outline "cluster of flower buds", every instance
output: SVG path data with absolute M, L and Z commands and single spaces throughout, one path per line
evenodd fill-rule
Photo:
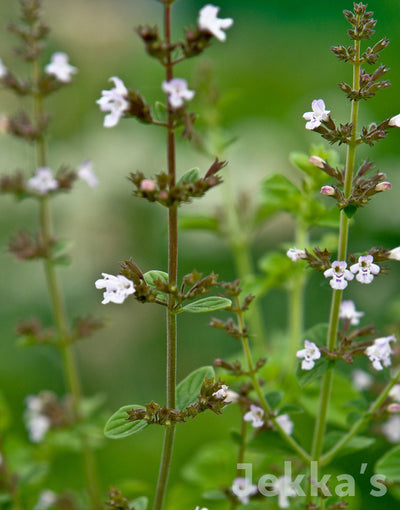
M 190 273 L 184 276 L 180 288 L 174 285 L 168 284 L 168 277 L 167 273 L 150 271 L 149 273 L 144 274 L 131 258 L 122 264 L 120 279 L 123 278 L 133 286 L 134 292 L 129 291 L 125 297 L 129 294 L 133 294 L 136 299 L 141 302 L 154 302 L 165 306 L 167 301 L 167 295 L 173 295 L 177 309 L 186 301 L 190 300 L 198 296 L 210 293 L 211 289 L 217 286 L 222 286 L 224 282 L 218 282 L 218 275 L 213 272 L 206 276 L 194 270 Z M 127 286 L 122 282 L 120 286 Z
M 141 172 L 131 173 L 129 179 L 134 184 L 136 188 L 133 193 L 136 197 L 144 198 L 151 202 L 157 202 L 167 207 L 171 207 L 183 203 L 188 203 L 194 198 L 198 198 L 204 196 L 207 191 L 220 184 L 222 180 L 218 173 L 227 163 L 216 159 L 204 176 L 200 178 L 199 173 L 196 169 L 188 172 L 175 184 L 171 184 L 171 179 L 169 175 L 163 172 L 156 175 L 154 180 L 146 178 Z
M 220 380 L 215 381 L 213 378 L 210 379 L 206 377 L 203 382 L 197 401 L 191 404 L 184 409 L 180 410 L 167 408 L 166 405 L 162 407 L 153 401 L 149 404 L 145 404 L 145 409 L 138 408 L 127 411 L 128 416 L 127 421 L 134 421 L 143 420 L 151 424 L 156 424 L 165 426 L 169 426 L 173 423 L 184 422 L 189 418 L 193 418 L 208 409 L 217 414 L 221 414 L 223 408 L 231 402 L 225 399 L 228 395 L 227 391 L 228 387 Z
M 132 510 L 128 500 L 123 494 L 117 487 L 111 486 L 109 489 L 108 497 L 108 501 L 106 503 L 107 507 L 112 509 L 119 510 Z
M 376 92 L 392 85 L 389 80 L 380 80 L 381 77 L 389 71 L 390 69 L 381 64 L 372 74 L 368 74 L 363 68 L 361 72 L 359 88 L 355 90 L 348 84 L 344 82 L 339 83 L 339 88 L 346 93 L 347 98 L 353 101 L 358 101 L 362 99 L 367 99 L 375 95 Z
M 237 360 L 234 362 L 229 362 L 223 359 L 217 358 L 214 362 L 215 367 L 220 367 L 230 372 L 235 376 L 249 375 L 251 373 L 243 369 L 241 362 Z M 253 373 L 257 372 L 266 364 L 266 359 L 258 359 L 255 363 Z M 217 321 L 216 319 L 212 319 L 210 325 L 219 329 L 224 329 L 219 325 L 225 324 L 221 321 Z M 235 336 L 234 334 L 230 335 L 236 338 L 240 338 L 235 331 Z
M 60 340 L 55 329 L 53 328 L 45 328 L 37 317 L 20 321 L 16 327 L 16 332 L 19 337 L 19 341 L 21 345 L 26 346 L 46 344 L 59 345 Z M 89 337 L 104 326 L 104 322 L 102 320 L 90 317 L 86 317 L 77 319 L 73 330 L 67 339 L 63 338 L 64 342 L 68 341 L 70 343 Z
M 320 157 L 315 156 L 311 156 L 309 162 L 322 170 L 336 180 L 336 185 L 324 185 L 321 189 L 321 194 L 334 198 L 337 202 L 337 206 L 345 211 L 348 216 L 352 216 L 356 212 L 358 208 L 364 206 L 374 195 L 383 191 L 391 190 L 391 186 L 390 182 L 386 181 L 386 176 L 383 172 L 378 172 L 368 178 L 364 177 L 373 167 L 373 163 L 367 160 L 362 163 L 355 175 L 353 179 L 353 184 L 350 196 L 346 199 L 341 188 L 344 186 L 344 170 L 335 169 Z
M 198 55 L 204 51 L 211 43 L 213 36 L 223 43 L 226 39 L 226 35 L 224 31 L 230 28 L 233 24 L 233 19 L 229 18 L 218 18 L 219 7 L 209 4 L 200 9 L 197 21 L 197 27 L 185 30 L 185 40 L 168 44 L 166 41 L 161 39 L 158 27 L 146 25 L 138 27 L 138 33 L 145 45 L 147 53 L 158 60 L 165 66 L 171 52 L 181 51 L 181 54 L 173 63 L 179 62 L 186 58 L 190 58 Z
M 76 169 L 72 169 L 66 166 L 61 166 L 55 174 L 49 167 L 43 167 L 37 168 L 33 176 L 28 179 L 19 171 L 12 175 L 0 176 L 0 193 L 9 193 L 20 199 L 30 197 L 41 197 L 71 190 L 73 183 L 77 180 L 84 180 L 89 187 L 96 187 L 98 184 L 98 179 L 92 167 L 92 162 L 89 160 L 85 160 Z

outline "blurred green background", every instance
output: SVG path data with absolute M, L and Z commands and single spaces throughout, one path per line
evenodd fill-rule
M 119 262 L 132 256 L 142 270 L 166 269 L 166 216 L 163 208 L 133 199 L 126 176 L 137 169 L 150 176 L 166 168 L 163 132 L 126 120 L 110 131 L 102 128 L 103 116 L 95 104 L 111 75 L 121 77 L 129 88 L 137 88 L 149 102 L 163 99 L 160 87 L 163 68 L 145 54 L 142 43 L 134 30 L 138 25 L 160 23 L 162 7 L 153 0 L 48 0 L 44 2 L 47 23 L 52 27 L 44 65 L 54 51 L 66 51 L 79 72 L 73 85 L 52 96 L 46 105 L 52 116 L 49 159 L 53 169 L 64 163 L 76 165 L 86 158 L 92 159 L 101 184 L 93 191 L 83 183 L 54 202 L 54 219 L 58 235 L 73 240 L 71 266 L 61 270 L 70 317 L 90 314 L 107 318 L 107 328 L 76 347 L 85 395 L 104 393 L 110 412 L 127 403 L 163 402 L 165 340 L 163 331 L 164 315 L 157 307 L 130 301 L 121 306 L 101 306 L 101 294 L 93 285 L 101 272 L 118 273 Z M 224 97 L 222 117 L 224 127 L 237 139 L 226 155 L 236 190 L 245 190 L 251 200 L 256 200 L 259 180 L 276 171 L 297 179 L 287 157 L 292 150 L 307 152 L 311 143 L 320 143 L 317 135 L 304 130 L 303 112 L 309 111 L 312 99 L 323 97 L 335 120 L 348 121 L 349 107 L 336 83 L 351 80 L 351 66 L 339 62 L 328 49 L 332 45 L 348 43 L 342 9 L 352 9 L 352 2 L 326 0 L 301 2 L 220 0 L 221 16 L 235 18 L 226 43 L 215 42 L 202 56 L 184 63 L 177 71 L 196 91 L 196 77 L 204 66 L 212 66 L 214 78 Z M 49 324 L 51 316 L 40 263 L 19 263 L 7 251 L 8 238 L 20 228 L 36 231 L 36 205 L 29 200 L 16 205 L 8 196 L 0 199 L 0 292 L 1 298 L 0 343 L 0 387 L 12 410 L 16 432 L 26 436 L 22 421 L 25 396 L 47 388 L 64 394 L 64 383 L 58 353 L 47 347 L 23 349 L 16 347 L 14 329 L 16 321 L 36 315 Z M 380 170 L 386 172 L 393 188 L 390 193 L 378 195 L 368 208 L 360 211 L 351 232 L 350 250 L 354 252 L 366 250 L 373 245 L 391 248 L 400 245 L 400 217 L 397 197 L 400 183 L 399 132 L 394 131 L 373 149 L 360 149 L 360 157 L 372 158 Z M 157 472 L 163 431 L 152 427 L 139 436 L 116 442 L 108 441 L 98 455 L 103 489 L 127 479 L 143 481 L 136 489 L 151 495 Z M 392 69 L 388 76 L 393 86 L 361 106 L 361 122 L 379 121 L 400 112 L 400 1 L 377 0 L 368 4 L 378 20 L 376 39 L 386 36 L 392 41 L 381 60 Z M 187 501 L 178 491 L 190 482 L 182 476 L 183 466 L 212 432 L 217 443 L 225 441 L 230 424 L 236 425 L 237 413 L 229 408 L 223 417 L 201 416 L 178 431 L 171 480 L 170 508 L 193 507 L 201 492 L 195 485 Z M 237 346 L 222 333 L 207 327 L 208 317 L 183 317 L 180 324 L 179 380 L 199 365 L 211 364 L 216 357 L 226 357 L 237 351 Z M 195 269 L 202 272 L 216 271 L 224 281 L 235 277 L 231 255 L 223 242 L 212 235 L 182 232 L 180 240 L 180 275 Z M 389 277 L 379 279 L 370 287 L 354 286 L 347 294 L 384 333 L 387 322 L 396 320 L 400 270 L 394 265 Z M 254 242 L 254 260 L 294 238 L 292 221 L 283 213 L 266 226 Z M 3 174 L 19 168 L 33 172 L 32 148 L 4 134 L 0 136 L 0 169 Z M 309 283 L 306 298 L 306 328 L 327 319 L 330 299 L 329 285 L 315 274 Z M 18 18 L 17 0 L 0 1 L 0 55 L 5 65 L 23 74 L 27 70 L 11 54 L 16 39 L 4 29 L 7 22 Z M 286 325 L 286 298 L 279 290 L 262 299 L 263 315 L 270 339 Z M 56 490 L 69 486 L 82 486 L 75 455 L 59 456 L 49 485 Z M 179 38 L 182 26 L 194 25 L 199 10 L 205 3 L 195 0 L 177 0 L 174 6 L 174 32 Z M 207 169 L 211 160 L 196 152 L 188 142 L 178 142 L 178 164 L 179 174 L 194 166 Z M 191 206 L 197 211 L 213 210 L 222 202 L 218 187 L 204 200 Z M 15 111 L 21 106 L 9 92 L 0 90 L 0 114 Z

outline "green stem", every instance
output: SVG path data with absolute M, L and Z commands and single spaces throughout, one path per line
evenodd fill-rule
M 177 355 L 177 316 L 174 312 L 175 300 L 173 295 L 169 293 L 167 315 L 167 408 L 176 408 L 176 377 Z M 172 457 L 175 432 L 175 423 L 165 428 L 163 448 L 153 510 L 162 510 L 166 493 Z M 177 206 L 175 205 L 169 208 L 168 229 L 168 264 L 169 286 L 177 286 L 178 248 L 178 228 L 177 224 L 178 212 Z M 175 136 L 173 124 L 173 112 L 168 108 L 167 129 L 167 151 L 168 171 L 171 186 L 175 185 L 176 177 Z M 171 45 L 171 6 L 164 2 L 164 27 L 166 44 Z M 173 77 L 173 65 L 170 52 L 168 54 L 166 64 L 166 80 L 170 81 Z
M 319 411 L 316 423 L 312 451 L 312 459 L 318 462 L 321 457 L 323 442 L 326 426 L 327 417 L 333 382 L 333 370 L 330 370 L 324 374 L 322 386 Z M 351 193 L 354 170 L 358 113 L 358 102 L 353 100 L 351 108 L 352 135 L 347 150 L 345 174 L 344 193 L 345 198 L 349 197 Z M 329 350 L 334 349 L 337 337 L 342 290 L 333 290 L 328 331 L 327 346 Z M 342 210 L 340 216 L 340 225 L 338 245 L 338 261 L 346 261 L 349 225 L 349 220 L 344 211 Z M 353 66 L 353 89 L 358 91 L 360 80 L 360 41 L 355 41 L 355 62 Z
M 374 412 L 377 411 L 387 398 L 389 393 L 395 384 L 397 384 L 400 378 L 400 371 L 399 369 L 396 375 L 377 398 L 370 406 L 369 410 L 356 422 L 353 425 L 347 434 L 333 447 L 321 457 L 320 462 L 321 466 L 329 464 L 338 453 L 363 427 L 371 418 Z
M 81 396 L 80 382 L 71 344 L 71 334 L 59 279 L 53 263 L 49 258 L 44 258 L 44 267 L 49 295 L 52 307 L 54 320 L 58 334 L 58 345 L 61 350 L 66 381 L 72 400 L 72 406 L 75 419 L 79 421 Z M 88 491 L 92 510 L 100 510 L 102 506 L 99 494 L 99 489 L 94 456 L 89 446 L 87 437 L 82 435 L 82 451 Z M 39 198 L 40 233 L 45 246 L 49 246 L 52 239 L 52 226 L 50 204 L 47 195 Z M 37 87 L 40 79 L 40 62 L 37 58 L 33 64 L 33 81 L 36 86 L 34 93 L 34 114 L 38 126 L 43 114 L 43 98 Z M 46 147 L 44 136 L 40 136 L 36 143 L 36 159 L 37 167 L 43 167 L 47 166 Z
M 245 423 L 243 412 L 241 418 L 241 431 L 240 429 L 241 442 L 238 451 L 236 466 L 240 465 L 240 464 L 244 463 L 246 448 L 247 424 L 246 421 Z M 240 504 L 236 497 L 231 501 L 230 510 L 234 510 Z M 241 469 L 237 468 L 236 473 L 236 477 L 241 477 Z
M 248 338 L 245 333 L 245 324 L 242 309 L 241 311 L 239 299 L 236 296 L 235 301 L 235 307 L 238 320 L 238 325 L 242 335 L 241 340 L 243 349 L 248 366 L 248 372 L 254 388 L 260 401 L 261 406 L 266 414 L 277 430 L 280 435 L 305 462 L 309 463 L 311 459 L 309 455 L 297 442 L 294 438 L 285 432 L 276 420 L 272 409 L 268 403 L 263 393 L 257 378 L 255 369 L 248 340 Z

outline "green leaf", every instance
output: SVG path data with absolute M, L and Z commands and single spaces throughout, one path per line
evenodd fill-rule
M 179 383 L 176 389 L 176 407 L 180 410 L 185 408 L 192 403 L 197 401 L 197 397 L 199 396 L 203 381 L 207 377 L 208 379 L 215 377 L 215 372 L 213 366 L 204 366 L 206 367 L 201 367 L 192 372 L 183 380 Z
M 231 306 L 232 304 L 231 300 L 227 298 L 216 296 L 208 296 L 210 297 L 203 298 L 188 304 L 182 307 L 179 311 L 183 311 L 193 313 L 202 313 L 211 312 L 227 308 Z
M 143 275 L 146 282 L 149 286 L 155 287 L 155 281 L 160 280 L 167 284 L 168 284 L 168 273 L 167 273 L 163 271 L 156 270 L 152 270 L 147 272 Z
M 0 504 L 4 504 L 10 502 L 11 500 L 11 495 L 9 494 L 0 494 Z
M 304 413 L 304 409 L 301 407 L 293 404 L 289 404 L 284 406 L 279 409 L 279 414 L 297 414 Z
M 184 173 L 178 182 L 178 186 L 188 182 L 194 182 L 200 178 L 200 173 L 198 168 L 193 168 Z
M 357 211 L 358 207 L 352 204 L 349 205 L 343 209 L 344 212 L 348 218 L 352 218 L 354 216 Z
M 300 205 L 304 199 L 303 195 L 296 185 L 292 183 L 289 179 L 281 174 L 275 174 L 268 177 L 262 181 L 261 186 L 262 195 L 261 196 L 263 204 L 272 211 L 273 209 L 287 211 L 291 212 L 297 216 L 300 212 Z
M 324 345 L 326 342 L 328 331 L 329 325 L 326 323 L 320 323 L 315 325 L 304 333 L 303 338 L 318 345 Z
M 281 437 L 278 432 L 270 430 L 266 430 L 256 435 L 249 441 L 247 445 L 248 449 L 255 451 L 259 453 L 265 453 L 269 455 L 274 454 L 289 453 L 293 453 L 293 451 L 289 445 Z
M 157 298 L 158 299 L 165 302 L 167 301 L 167 294 L 156 289 L 155 281 L 161 280 L 163 283 L 168 284 L 168 273 L 162 271 L 156 270 L 152 270 L 147 272 L 143 275 L 145 280 L 147 284 L 155 290 Z
M 219 230 L 219 221 L 215 218 L 203 216 L 184 216 L 180 215 L 178 219 L 178 228 L 188 230 L 202 230 L 211 231 L 215 232 Z
M 375 465 L 374 470 L 376 474 L 384 475 L 386 478 L 392 482 L 400 482 L 400 444 L 392 449 L 380 458 Z
M 335 362 L 330 360 L 326 358 L 322 358 L 315 361 L 315 366 L 310 370 L 303 370 L 301 367 L 301 363 L 299 363 L 296 373 L 297 380 L 300 387 L 303 387 L 320 377 L 327 371 L 333 368 Z
M 143 497 L 136 498 L 136 499 L 130 502 L 130 505 L 132 509 L 137 510 L 146 510 L 148 506 L 148 498 L 143 496 Z
M 371 437 L 361 436 L 355 436 L 338 452 L 338 456 L 347 455 L 355 451 L 359 450 L 363 450 L 368 448 L 375 443 L 376 439 Z M 328 451 L 338 443 L 347 433 L 340 431 L 332 431 L 327 433 L 324 440 L 324 452 Z
M 128 416 L 127 411 L 134 409 L 146 409 L 142 406 L 138 405 L 125 405 L 112 415 L 107 422 L 104 429 L 104 433 L 107 438 L 114 439 L 120 439 L 132 435 L 141 431 L 149 425 L 145 420 L 127 421 Z
M 282 399 L 283 395 L 283 393 L 279 391 L 274 391 L 267 393 L 265 396 L 268 403 L 271 408 L 274 409 L 278 406 Z

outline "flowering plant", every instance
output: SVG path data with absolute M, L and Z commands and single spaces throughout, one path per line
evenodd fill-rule
M 400 248 L 393 242 L 383 247 L 372 246 L 366 234 L 355 242 L 351 228 L 375 196 L 392 189 L 385 172 L 374 172 L 371 160 L 358 161 L 362 145 L 369 149 L 400 124 L 400 114 L 360 127 L 359 107 L 390 83 L 382 78 L 389 70 L 383 64 L 370 72 L 389 42 L 385 37 L 369 47 L 365 42 L 373 37 L 376 21 L 362 2 L 343 12 L 349 24 L 350 46 L 332 46 L 333 55 L 353 68 L 352 84 L 338 84 L 350 104 L 350 122 L 338 123 L 339 110 L 330 97 L 311 100 L 312 111 L 303 114 L 307 136 L 318 134 L 328 143 L 345 146 L 345 157 L 324 145 L 312 147 L 309 154 L 292 152 L 290 158 L 298 173 L 288 177 L 282 172 L 263 176 L 259 195 L 242 196 L 234 191 L 232 137 L 226 132 L 218 112 L 218 93 L 204 67 L 195 78 L 188 73 L 188 61 L 203 55 L 215 43 L 225 51 L 241 20 L 219 16 L 229 8 L 202 4 L 194 22 L 176 41 L 173 15 L 179 7 L 174 0 L 158 0 L 163 25 L 140 25 L 136 30 L 149 56 L 162 68 L 163 76 L 150 73 L 151 85 L 143 95 L 137 88 L 140 78 L 127 75 L 126 70 L 110 69 L 112 88 L 95 92 L 106 134 L 98 148 L 113 147 L 113 134 L 135 129 L 132 118 L 155 133 L 139 171 L 135 161 L 125 185 L 136 200 L 133 245 L 122 247 L 112 236 L 124 227 L 121 219 L 114 229 L 103 214 L 96 219 L 103 229 L 102 243 L 90 260 L 90 267 L 62 281 L 71 295 L 67 309 L 58 267 L 69 263 L 67 242 L 57 236 L 61 223 L 53 230 L 52 205 L 81 180 L 94 189 L 100 182 L 89 160 L 54 170 L 47 97 L 80 78 L 65 52 L 45 53 L 49 30 L 42 20 L 42 0 L 21 0 L 21 24 L 9 25 L 21 43 L 18 53 L 32 73 L 27 80 L 13 73 L 5 56 L 0 61 L 0 81 L 4 88 L 29 101 L 29 107 L 2 120 L 3 130 L 34 149 L 24 171 L 5 174 L 0 179 L 0 193 L 34 203 L 38 212 L 35 233 L 21 229 L 9 242 L 9 251 L 19 259 L 42 262 L 52 314 L 18 322 L 17 331 L 22 345 L 53 349 L 65 376 L 65 391 L 58 397 L 59 387 L 27 393 L 23 415 L 27 432 L 21 441 L 8 424 L 0 401 L 0 502 L 15 510 L 30 508 L 147 510 L 195 508 L 201 510 L 267 507 L 318 510 L 362 508 L 381 497 L 398 498 L 400 447 L 399 414 L 398 323 L 366 323 L 376 307 L 358 306 L 384 280 L 392 262 L 400 260 Z M 120 350 L 129 361 L 129 377 L 125 382 L 122 369 L 112 371 L 118 385 L 110 404 L 114 411 L 102 411 L 102 397 L 84 398 L 76 360 L 77 342 L 103 328 L 105 321 L 88 316 L 70 320 L 69 309 L 81 311 L 78 281 L 91 290 L 101 309 L 116 326 L 111 335 L 104 329 L 106 359 Z M 275 251 L 255 244 L 284 212 L 291 217 L 294 236 Z M 63 464 L 72 453 L 81 459 L 80 485 L 63 482 L 57 467 L 58 450 L 64 450 Z M 284 293 L 287 298 L 288 331 L 279 334 L 268 325 Z M 228 247 L 235 267 L 230 269 L 215 256 L 215 267 L 207 264 L 217 242 Z M 152 236 L 165 239 L 167 257 L 143 256 Z M 141 318 L 149 337 L 157 336 L 159 343 L 140 356 L 142 346 Z M 190 144 L 194 150 L 191 158 L 204 163 L 205 171 L 180 160 Z M 92 347 L 86 369 L 94 371 L 101 348 Z M 181 248 L 189 238 L 196 256 L 190 265 Z M 212 196 L 224 206 L 200 208 L 198 199 Z M 130 142 L 117 147 L 112 164 L 128 155 Z M 151 218 L 150 209 L 159 211 L 152 228 L 140 230 L 143 218 Z M 153 333 L 154 319 L 164 324 L 156 309 L 165 312 L 164 333 Z M 95 377 L 95 391 L 102 389 L 110 365 Z M 108 216 L 117 215 L 124 191 L 119 190 Z M 153 173 L 152 155 L 164 153 L 159 172 Z M 307 308 L 317 310 L 308 329 L 304 327 Z M 106 460 L 111 448 L 118 449 L 117 463 Z M 364 478 L 368 468 L 368 493 L 359 495 Z M 130 342 L 119 343 L 128 321 Z M 168 235 L 158 234 L 156 224 L 167 223 Z M 200 230 L 217 237 L 208 243 L 198 234 Z M 26 471 L 44 472 L 31 483 Z M 202 353 L 209 339 L 216 340 L 208 353 Z M 202 437 L 198 444 L 190 434 L 190 427 Z M 139 149 L 139 131 L 134 131 L 135 151 Z M 138 479 L 148 469 L 151 483 Z M 185 348 L 191 351 L 184 364 L 180 360 Z M 165 388 L 161 392 L 159 374 L 165 375 Z M 204 328 L 204 314 L 209 314 L 209 330 Z M 190 341 L 199 331 L 202 344 Z M 321 288 L 320 299 L 312 295 L 317 286 Z M 144 376 L 131 382 L 143 366 Z M 186 441 L 183 455 L 175 447 Z M 157 439 L 157 429 L 162 431 L 163 445 Z M 161 448 L 161 455 L 153 451 L 153 444 Z M 160 457 L 157 483 L 155 464 Z M 353 462 L 343 461 L 349 453 Z

